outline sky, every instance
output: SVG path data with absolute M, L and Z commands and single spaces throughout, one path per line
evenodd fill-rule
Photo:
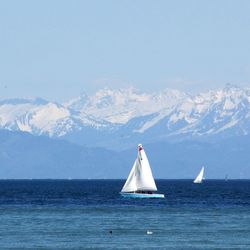
M 59 0 L 27 1 L 1 0 L 0 5 L 0 99 L 19 97 L 33 97 L 38 96 L 49 100 L 64 101 L 77 96 L 83 92 L 92 93 L 104 87 L 121 88 L 134 87 L 144 92 L 158 91 L 168 88 L 174 88 L 192 93 L 222 87 L 227 83 L 250 87 L 250 1 L 210 0 L 193 1 L 141 0 L 113 0 L 65 1 Z

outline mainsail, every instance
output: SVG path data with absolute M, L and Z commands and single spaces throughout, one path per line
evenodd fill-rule
M 202 183 L 202 182 L 204 178 L 204 168 L 203 166 L 200 172 L 194 181 L 194 183 Z
M 122 189 L 121 192 L 126 192 L 147 191 L 157 191 L 157 189 L 151 170 L 146 154 L 141 144 L 139 144 L 138 147 L 138 152 L 137 157 L 128 177 L 127 180 Z

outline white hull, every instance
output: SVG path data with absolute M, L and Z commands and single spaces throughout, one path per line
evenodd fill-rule
M 165 198 L 164 194 L 158 194 L 154 193 L 150 194 L 144 193 L 132 193 L 120 192 L 121 196 L 123 196 L 125 198 Z
M 197 184 L 201 184 L 203 182 L 201 181 L 193 181 L 193 183 Z

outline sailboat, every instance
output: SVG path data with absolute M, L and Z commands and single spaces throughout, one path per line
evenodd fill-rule
M 157 189 L 151 170 L 146 154 L 141 144 L 139 144 L 138 147 L 138 152 L 137 157 L 132 168 L 128 177 L 120 193 L 123 197 L 134 198 L 165 198 L 164 194 L 160 194 L 154 193 Z
M 196 178 L 193 182 L 197 184 L 203 183 L 202 182 L 204 179 L 204 168 L 203 166 L 200 172 Z

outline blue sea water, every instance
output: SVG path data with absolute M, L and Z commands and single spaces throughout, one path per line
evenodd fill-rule
M 225 181 L 208 180 L 201 185 L 194 185 L 191 180 L 158 180 L 157 185 L 160 192 L 166 195 L 166 199 L 127 199 L 120 197 L 119 192 L 125 182 L 121 180 L 1 180 L 0 185 L 0 249 L 250 249 L 250 181 L 246 180 L 235 181 L 231 180 Z M 147 230 L 151 230 L 152 234 L 147 234 Z

